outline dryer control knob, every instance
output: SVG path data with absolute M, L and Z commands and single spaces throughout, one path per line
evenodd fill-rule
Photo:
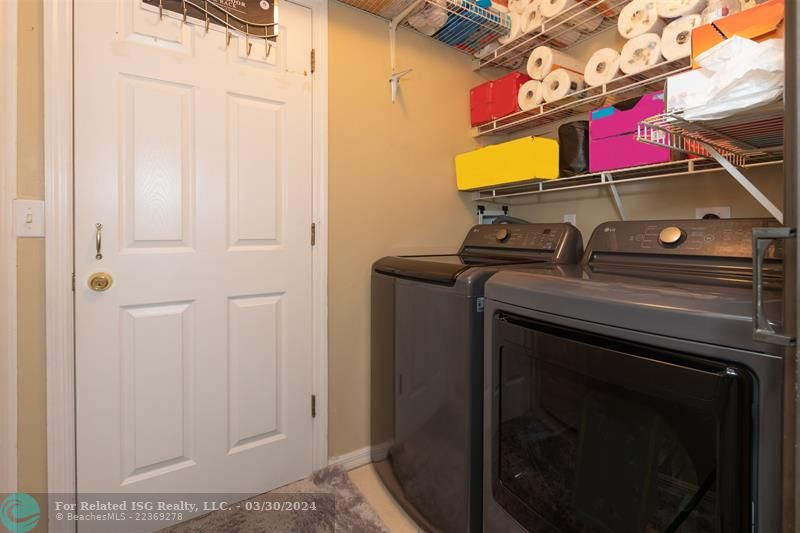
M 664 247 L 671 248 L 676 247 L 684 241 L 686 237 L 686 233 L 680 228 L 675 226 L 667 227 L 662 230 L 659 235 L 659 243 Z
M 499 242 L 503 242 L 507 240 L 509 237 L 509 232 L 506 228 L 502 228 L 497 231 L 495 235 L 495 239 Z

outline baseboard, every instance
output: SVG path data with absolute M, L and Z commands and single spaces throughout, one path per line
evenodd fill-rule
M 389 441 L 375 446 L 367 446 L 339 456 L 329 458 L 329 465 L 340 465 L 346 470 L 351 470 L 370 463 L 380 461 L 386 458 L 393 442 Z

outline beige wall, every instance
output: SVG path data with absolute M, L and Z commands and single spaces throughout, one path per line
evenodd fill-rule
M 415 68 L 402 82 L 401 97 L 396 104 L 390 104 L 388 34 L 386 22 L 331 1 L 330 8 L 330 38 L 329 151 L 330 229 L 329 285 L 330 455 L 340 455 L 369 445 L 369 341 L 369 278 L 371 262 L 383 255 L 455 249 L 474 216 L 474 205 L 467 195 L 456 193 L 451 156 L 476 145 L 468 133 L 467 90 L 483 79 L 471 71 L 468 57 L 408 31 L 398 32 L 398 68 Z M 18 239 L 19 386 L 19 474 L 22 491 L 42 491 L 46 486 L 44 311 L 44 263 L 42 239 Z M 18 196 L 24 198 L 43 198 L 42 123 L 42 0 L 20 1 L 20 22 Z M 726 174 L 625 185 L 620 188 L 629 218 L 691 217 L 695 206 L 732 205 L 734 217 L 765 214 Z M 542 195 L 522 206 L 512 206 L 512 213 L 538 221 L 558 221 L 567 213 L 578 213 L 578 225 L 587 240 L 594 225 L 617 216 L 606 189 L 590 189 L 585 191 Z M 778 171 L 760 172 L 756 181 L 773 200 L 780 204 L 782 186 Z
M 474 205 L 467 196 L 456 193 L 453 156 L 476 146 L 470 135 L 468 111 L 468 89 L 483 80 L 471 70 L 469 57 L 404 29 L 398 32 L 397 55 L 398 69 L 415 69 L 401 81 L 401 96 L 395 104 L 391 104 L 388 77 L 390 73 L 387 21 L 330 1 L 329 162 L 329 192 L 330 247 L 329 266 L 329 398 L 330 402 L 329 453 L 334 457 L 370 444 L 370 266 L 373 261 L 385 255 L 431 250 L 455 250 L 473 218 Z
M 27 492 L 46 492 L 46 427 L 44 283 L 44 240 L 40 238 L 19 238 L 17 242 L 18 324 L 18 471 L 20 490 Z M 18 80 L 18 107 L 17 194 L 19 198 L 44 199 L 43 142 L 43 117 L 42 0 L 24 0 L 19 3 L 18 39 L 19 45 Z

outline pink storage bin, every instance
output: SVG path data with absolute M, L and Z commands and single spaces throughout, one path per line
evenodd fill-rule
M 590 172 L 597 172 L 671 161 L 671 153 L 669 149 L 638 142 L 636 140 L 637 125 L 641 120 L 663 113 L 665 108 L 664 92 L 660 91 L 647 94 L 639 98 L 618 103 L 613 106 L 595 110 L 590 114 L 589 133 L 589 162 Z
M 589 141 L 590 171 L 592 173 L 666 162 L 671 161 L 671 150 L 663 147 L 638 142 L 634 133 Z

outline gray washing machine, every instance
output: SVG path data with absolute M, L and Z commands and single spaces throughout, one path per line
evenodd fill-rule
M 556 272 L 500 272 L 486 284 L 484 476 L 485 528 L 489 532 L 525 530 L 536 533 L 773 533 L 780 530 L 782 363 L 777 347 L 753 340 L 752 228 L 777 225 L 773 220 L 731 220 L 609 222 L 595 229 L 580 267 Z M 782 249 L 773 247 L 766 254 L 764 307 L 770 319 L 781 321 Z
M 427 528 L 451 532 L 480 531 L 482 527 L 481 478 L 482 474 L 483 286 L 494 273 L 508 269 L 530 269 L 542 265 L 575 264 L 583 252 L 580 232 L 572 224 L 545 224 L 478 225 L 470 229 L 458 253 L 450 255 L 387 257 L 374 263 L 372 278 L 372 431 L 373 449 L 384 449 L 387 442 L 390 471 L 379 470 L 398 500 Z

